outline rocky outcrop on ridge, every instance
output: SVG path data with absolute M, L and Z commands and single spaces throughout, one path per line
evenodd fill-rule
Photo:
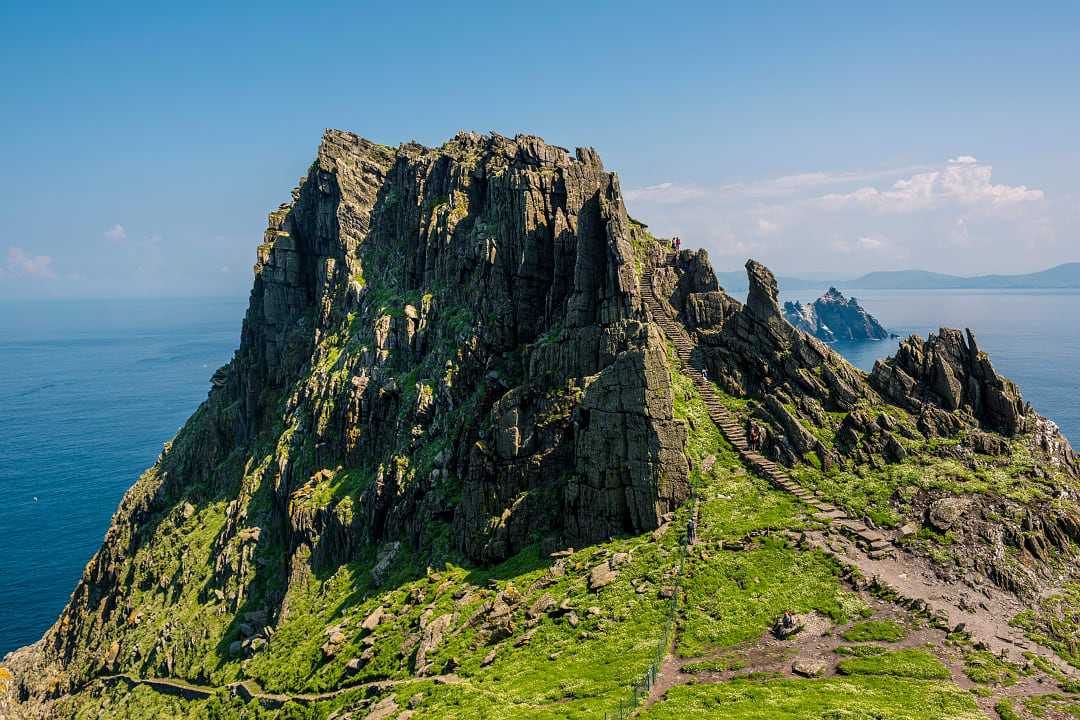
M 987 355 L 979 349 L 975 337 L 969 329 L 964 335 L 959 330 L 942 328 L 937 335 L 931 334 L 926 341 L 914 335 L 902 342 L 894 358 L 876 363 L 868 381 L 886 398 L 918 414 L 926 406 L 952 412 L 963 409 L 987 429 L 1009 436 L 1023 432 L 1034 419 L 1033 414 L 1023 401 L 1015 384 L 995 371 Z M 946 434 L 957 425 L 949 419 L 942 423 L 927 419 Z
M 904 446 L 917 438 L 946 437 L 986 430 L 1011 435 L 1029 433 L 1028 443 L 1072 474 L 1076 472 L 1072 450 L 1056 428 L 1023 402 L 1015 385 L 997 373 L 970 333 L 946 329 L 924 341 L 914 337 L 903 342 L 895 358 L 880 362 L 868 376 L 857 370 L 821 341 L 798 330 L 786 319 L 779 305 L 776 279 L 768 269 L 751 259 L 746 266 L 750 291 L 744 305 L 718 289 L 705 252 L 681 252 L 671 267 L 656 270 L 657 288 L 672 310 L 693 332 L 712 379 L 733 396 L 749 398 L 766 453 L 789 465 L 800 462 L 807 453 L 814 453 L 826 468 L 841 458 L 862 462 L 901 462 L 908 456 Z M 910 425 L 871 407 L 900 406 L 918 420 Z M 845 413 L 842 425 L 830 428 L 829 412 Z M 818 437 L 824 429 L 837 440 L 827 446 Z
M 783 310 L 785 319 L 798 329 L 808 333 L 826 342 L 887 339 L 890 335 L 880 323 L 862 308 L 854 297 L 847 299 L 836 287 L 830 287 L 826 293 L 812 303 L 804 305 L 800 302 L 785 302 Z

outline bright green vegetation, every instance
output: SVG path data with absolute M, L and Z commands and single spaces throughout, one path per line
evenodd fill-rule
M 291 500 L 295 503 L 301 503 L 313 509 L 335 506 L 341 499 L 358 496 L 371 482 L 371 474 L 359 469 L 347 469 L 339 468 L 333 471 L 328 470 L 316 475 L 305 485 L 292 493 Z
M 72 704 L 70 717 L 74 720 L 98 720 L 104 717 L 114 720 L 157 720 L 161 718 L 184 718 L 188 720 L 321 720 L 327 716 L 317 708 L 288 703 L 279 709 L 266 709 L 254 700 L 246 704 L 226 691 L 221 691 L 209 700 L 193 702 L 176 697 L 158 693 L 146 687 L 138 687 L 130 690 L 123 686 L 111 688 L 99 695 L 85 697 L 78 705 Z
M 629 238 L 633 251 L 633 259 L 635 271 L 638 277 L 642 275 L 644 263 L 643 261 L 651 248 L 658 245 L 662 242 L 656 238 L 648 231 L 647 226 L 632 218 L 628 218 L 630 226 Z
M 845 640 L 852 642 L 868 642 L 872 641 L 895 642 L 902 640 L 906 635 L 906 629 L 896 622 L 889 620 L 867 620 L 856 624 L 842 634 Z
M 948 456 L 947 450 L 964 444 L 966 431 L 954 437 L 911 440 L 896 434 L 898 440 L 908 453 L 908 458 L 901 463 L 888 463 L 878 456 L 873 464 L 860 465 L 850 461 L 823 472 L 816 458 L 807 457 L 807 462 L 792 469 L 792 475 L 802 485 L 819 491 L 831 501 L 858 517 L 866 516 L 882 527 L 896 527 L 902 522 L 905 505 L 919 491 L 939 491 L 952 495 L 991 494 L 1022 503 L 1030 503 L 1051 500 L 1062 485 L 1054 473 L 1035 473 L 1035 462 L 1022 437 L 1013 442 L 1010 455 L 1005 457 L 975 456 L 975 466 Z M 836 430 L 846 413 L 827 413 L 828 426 L 821 428 L 804 421 L 803 425 L 829 447 L 833 446 Z M 860 408 L 873 413 L 885 412 L 898 423 L 914 427 L 912 417 L 896 407 L 881 405 Z
M 758 638 L 765 633 L 786 609 L 799 613 L 818 611 L 841 623 L 861 609 L 861 603 L 856 596 L 842 589 L 835 569 L 824 556 L 815 552 L 803 552 L 779 542 L 764 542 L 740 552 L 719 553 L 706 562 L 691 562 L 689 566 L 692 575 L 686 582 L 687 603 L 677 651 L 683 657 L 697 656 L 709 648 L 731 646 Z
M 1059 718 L 1066 717 L 1080 720 L 1080 700 L 1075 697 L 1068 697 L 1058 693 L 1051 693 L 1027 698 L 1023 702 L 1024 708 L 1036 718 Z M 1020 720 L 1020 716 L 1009 705 L 1008 710 L 1012 715 L 1003 714 L 999 703 L 995 708 L 1003 720 Z
M 971 650 L 964 653 L 964 671 L 968 678 L 975 682 L 990 685 L 1012 685 L 1016 683 L 1020 673 L 1019 669 L 1014 665 L 985 650 Z
M 1014 710 L 1011 703 L 1006 699 L 1002 699 L 995 704 L 994 708 L 1001 720 L 1022 720 L 1020 715 Z
M 1066 585 L 1063 592 L 1044 598 L 1035 606 L 1016 615 L 1011 621 L 1013 625 L 1022 628 L 1031 639 L 1052 648 L 1058 655 L 1076 667 L 1080 667 L 1080 584 L 1072 583 Z
M 879 645 L 852 645 L 850 646 L 840 646 L 836 648 L 835 652 L 840 655 L 855 657 L 867 657 L 881 655 L 889 651 L 887 648 Z
M 713 672 L 717 673 L 729 671 L 740 670 L 746 666 L 745 660 L 741 659 L 737 655 L 731 654 L 718 659 L 695 662 L 686 664 L 680 667 L 680 671 L 686 673 L 698 673 Z
M 868 720 L 875 718 L 894 720 L 984 720 L 971 696 L 951 684 L 891 677 L 834 677 L 814 680 L 777 680 L 759 681 L 740 679 L 722 683 L 681 686 L 670 689 L 665 701 L 656 704 L 639 716 L 645 720 L 691 720 L 696 718 L 734 720 Z
M 500 718 L 556 718 L 591 717 L 615 705 L 650 663 L 670 603 L 656 592 L 636 593 L 630 581 L 660 587 L 677 554 L 678 537 L 672 532 L 657 542 L 650 535 L 620 540 L 579 551 L 568 560 L 565 574 L 552 574 L 534 546 L 496 567 L 482 569 L 451 566 L 429 573 L 403 557 L 382 590 L 373 588 L 364 569 L 373 565 L 370 558 L 345 566 L 326 579 L 313 578 L 304 588 L 289 591 L 289 614 L 266 648 L 244 664 L 243 676 L 255 679 L 268 691 L 290 693 L 321 691 L 377 678 L 398 678 L 408 681 L 393 691 L 402 708 L 420 691 L 424 700 L 416 707 L 421 717 Z M 522 595 L 521 608 L 533 607 L 543 596 L 569 600 L 580 620 L 575 629 L 566 618 L 541 614 L 530 637 L 522 639 L 530 623 L 522 608 L 513 615 L 517 631 L 503 642 L 484 644 L 469 619 L 499 592 Z M 191 703 L 140 688 L 129 701 L 111 692 L 110 717 L 157 717 L 236 718 L 260 717 L 233 698 Z M 408 683 L 415 671 L 408 656 L 400 652 L 422 617 L 437 618 L 447 613 L 453 617 L 447 636 L 428 657 L 436 672 L 450 669 L 463 680 L 458 684 L 442 686 L 420 677 Z M 595 594 L 586 590 L 589 568 L 617 551 L 630 555 L 614 583 Z M 350 707 L 363 692 L 359 690 L 280 717 L 325 717 L 333 709 Z M 374 638 L 375 658 L 358 673 L 347 680 L 343 665 L 362 651 L 365 636 Z M 348 640 L 333 659 L 324 661 L 320 648 L 327 638 L 325 627 L 340 627 Z M 358 626 L 377 605 L 394 616 L 369 635 Z M 493 648 L 497 653 L 494 662 L 485 668 L 480 663 Z M 102 706 L 87 704 L 85 717 L 92 717 Z M 233 664 L 229 677 L 238 676 L 239 665 Z
M 568 716 L 594 708 L 626 687 L 648 666 L 668 605 L 657 593 L 639 594 L 629 585 L 631 579 L 660 585 L 662 572 L 671 565 L 675 549 L 644 536 L 590 548 L 575 554 L 566 575 L 552 578 L 547 563 L 537 562 L 537 548 L 531 548 L 497 567 L 481 570 L 450 566 L 420 579 L 400 582 L 416 569 L 402 565 L 396 589 L 376 594 L 365 602 L 355 597 L 364 584 L 354 575 L 340 572 L 305 596 L 290 597 L 290 607 L 297 607 L 296 615 L 284 623 L 265 652 L 250 661 L 247 672 L 272 690 L 323 690 L 344 684 L 344 662 L 362 652 L 364 635 L 357 626 L 379 604 L 395 617 L 373 631 L 375 658 L 352 681 L 390 677 L 409 678 L 413 670 L 398 652 L 424 613 L 432 619 L 448 613 L 455 618 L 445 641 L 428 657 L 436 670 L 456 665 L 455 673 L 471 680 L 431 702 L 452 704 L 462 716 L 483 710 L 488 692 L 498 694 L 509 716 L 545 717 L 553 702 Z M 492 580 L 502 591 L 523 593 L 527 609 L 545 596 L 569 599 L 581 619 L 576 630 L 564 619 L 543 616 L 530 639 L 518 645 L 522 631 L 500 645 L 479 644 L 477 630 L 468 621 L 496 592 L 488 587 Z M 596 595 L 586 591 L 588 569 L 612 552 L 628 552 L 632 558 L 615 583 Z M 319 648 L 326 638 L 321 629 L 334 620 L 351 639 L 332 661 L 322 663 Z M 499 651 L 491 667 L 482 668 L 480 663 L 494 646 Z M 528 620 L 523 614 L 515 620 L 523 632 Z M 600 608 L 596 617 L 586 611 L 589 607 Z
M 882 675 L 925 680 L 938 679 L 944 680 L 950 677 L 949 671 L 937 657 L 925 650 L 909 649 L 902 649 L 872 656 L 852 658 L 841 661 L 836 668 L 843 675 Z

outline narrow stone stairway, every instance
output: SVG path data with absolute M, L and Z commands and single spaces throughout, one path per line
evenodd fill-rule
M 750 448 L 746 433 L 736 416 L 725 407 L 714 385 L 706 378 L 695 344 L 680 322 L 673 318 L 657 298 L 653 288 L 654 265 L 646 265 L 640 281 L 640 292 L 653 321 L 661 328 L 674 347 L 687 375 L 698 390 L 714 423 L 748 466 L 775 486 L 796 496 L 816 511 L 814 515 L 817 519 L 833 526 L 865 547 L 872 559 L 892 555 L 892 544 L 888 538 L 859 519 L 850 517 L 815 493 L 796 484 L 781 466 Z M 667 254 L 663 264 L 670 266 L 673 262 L 673 255 Z

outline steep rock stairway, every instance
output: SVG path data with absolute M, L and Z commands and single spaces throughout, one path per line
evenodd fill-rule
M 663 331 L 674 347 L 685 368 L 685 373 L 693 382 L 708 409 L 711 418 L 723 435 L 749 467 L 776 486 L 794 495 L 814 509 L 816 518 L 832 525 L 865 547 L 873 559 L 891 554 L 893 548 L 888 538 L 859 519 L 849 517 L 842 511 L 813 492 L 796 484 L 781 466 L 765 457 L 751 448 L 744 430 L 735 416 L 724 406 L 716 389 L 701 370 L 700 360 L 695 352 L 696 346 L 680 322 L 675 320 L 657 298 L 653 288 L 653 265 L 644 267 L 640 283 L 641 295 L 654 321 Z M 669 258 L 664 265 L 672 264 Z

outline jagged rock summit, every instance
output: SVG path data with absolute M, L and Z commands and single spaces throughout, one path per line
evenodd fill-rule
M 804 305 L 800 302 L 785 302 L 784 307 L 784 317 L 798 329 L 808 333 L 826 342 L 841 340 L 849 341 L 886 339 L 891 335 L 877 320 L 863 309 L 854 297 L 847 299 L 836 287 L 830 287 L 826 293 L 812 303 Z

